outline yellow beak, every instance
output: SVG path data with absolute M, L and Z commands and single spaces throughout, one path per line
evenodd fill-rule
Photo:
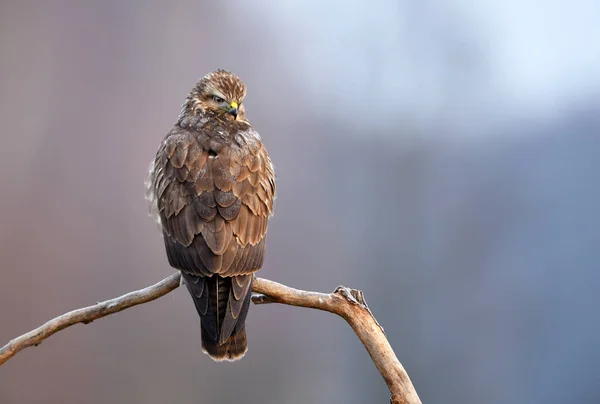
M 227 111 L 235 118 L 233 119 L 237 119 L 238 104 L 235 101 L 230 103 L 231 108 Z

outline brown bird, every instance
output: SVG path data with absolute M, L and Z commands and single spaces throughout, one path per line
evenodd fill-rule
M 199 80 L 187 97 L 177 122 L 164 139 L 151 166 L 147 182 L 147 197 L 151 204 L 151 212 L 161 227 L 170 266 L 180 270 L 200 318 L 203 351 L 216 361 L 226 360 L 233 361 L 242 358 L 247 350 L 245 322 L 250 303 L 253 273 L 260 269 L 263 263 L 268 220 L 272 214 L 275 195 L 275 177 L 273 165 L 259 135 L 246 118 L 243 101 L 246 95 L 246 86 L 235 74 L 218 69 Z

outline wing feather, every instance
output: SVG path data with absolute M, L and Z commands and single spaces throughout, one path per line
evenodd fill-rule
M 256 132 L 246 126 L 233 135 L 228 141 L 218 141 L 209 133 L 188 130 L 177 127 L 165 138 L 155 160 L 152 185 L 162 223 L 169 260 L 174 266 L 188 273 L 202 276 L 217 274 L 228 276 L 247 275 L 259 269 L 263 262 L 264 244 L 269 216 L 272 215 L 275 192 L 274 174 L 270 160 Z M 231 314 L 236 317 L 242 304 L 236 298 L 231 308 Z M 240 297 L 238 289 L 231 291 L 236 297 Z

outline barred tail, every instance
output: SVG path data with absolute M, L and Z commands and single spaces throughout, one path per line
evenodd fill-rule
M 202 348 L 214 361 L 234 361 L 242 358 L 247 350 L 247 344 L 245 328 L 245 321 L 250 303 L 252 284 L 252 275 L 240 275 L 232 277 L 223 277 L 216 275 L 208 277 L 187 274 L 182 271 L 182 275 L 194 302 L 201 321 Z

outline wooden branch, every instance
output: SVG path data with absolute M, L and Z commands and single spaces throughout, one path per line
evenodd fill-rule
M 384 379 L 392 395 L 389 403 L 396 404 L 420 404 L 421 402 L 407 373 L 397 358 L 386 337 L 383 329 L 376 320 L 368 307 L 362 291 L 347 288 L 339 285 L 333 293 L 327 294 L 294 289 L 266 279 L 256 278 L 253 284 L 253 291 L 261 294 L 253 296 L 254 304 L 278 303 L 321 310 L 335 314 L 347 321 L 362 342 L 374 363 Z
M 327 294 L 294 289 L 270 280 L 255 278 L 253 284 L 253 303 L 258 304 L 277 303 L 326 311 L 338 315 L 347 321 L 362 342 L 377 368 L 385 380 L 392 395 L 390 404 L 420 404 L 421 402 L 408 375 L 398 360 L 385 335 L 383 329 L 372 314 L 361 291 L 339 286 L 333 293 Z M 174 290 L 181 284 L 181 273 L 177 272 L 154 285 L 107 301 L 66 313 L 49 321 L 37 328 L 12 340 L 0 349 L 0 366 L 24 348 L 38 345 L 45 339 L 57 332 L 78 323 L 87 324 L 97 319 L 158 298 Z
M 158 298 L 177 288 L 180 284 L 181 274 L 178 272 L 152 286 L 136 291 L 128 293 L 122 296 L 86 307 L 77 309 L 57 317 L 49 321 L 37 328 L 12 340 L 0 349 L 0 366 L 17 353 L 25 348 L 38 345 L 45 339 L 57 332 L 78 323 L 82 323 L 87 324 L 97 319 Z

